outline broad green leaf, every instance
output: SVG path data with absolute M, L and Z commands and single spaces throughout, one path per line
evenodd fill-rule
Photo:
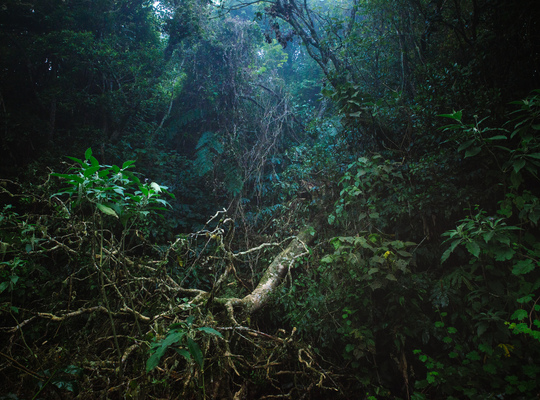
M 164 352 L 165 351 L 161 349 L 163 348 L 159 348 L 155 353 L 150 356 L 146 363 L 146 372 L 150 372 L 151 371 L 158 365 L 161 358 Z
M 495 258 L 496 261 L 504 261 L 509 260 L 513 258 L 515 254 L 514 250 L 508 247 L 501 247 L 494 250 L 493 251 Z
M 478 258 L 480 253 L 480 249 L 479 245 L 476 242 L 472 241 L 474 242 L 467 242 L 466 245 L 467 250 L 474 256 L 477 258 Z
M 183 348 L 174 348 L 174 349 L 177 353 L 183 357 L 188 361 L 191 361 L 191 355 L 188 350 L 187 350 Z
M 111 208 L 103 204 L 97 203 L 96 205 L 99 210 L 108 215 L 114 216 L 114 217 L 118 218 L 118 214 Z
M 457 121 L 461 121 L 462 117 L 462 111 L 458 111 L 451 114 L 441 114 L 437 116 L 441 117 L 450 118 L 455 120 Z
M 390 273 L 386 275 L 386 279 L 393 281 L 397 281 L 397 278 L 392 274 Z
M 99 163 L 97 159 L 95 157 L 91 156 L 89 159 L 90 162 L 93 167 L 98 166 L 99 168 Z
M 82 165 L 84 162 L 80 159 L 74 157 L 68 156 L 65 157 L 67 158 Z
M 148 372 L 154 369 L 158 364 L 161 358 L 170 345 L 174 344 L 180 341 L 184 335 L 184 332 L 175 332 L 168 335 L 162 342 L 153 344 L 152 347 L 157 346 L 157 348 L 152 356 L 147 360 L 146 367 L 146 371 Z
M 221 333 L 214 329 L 210 327 L 199 327 L 201 328 L 196 328 L 200 331 L 217 336 L 221 338 L 223 337 Z
M 329 264 L 334 262 L 334 258 L 333 255 L 327 255 L 321 259 L 320 262 Z
M 512 273 L 515 275 L 519 275 L 526 274 L 532 271 L 535 267 L 534 261 L 530 259 L 527 259 L 519 261 L 513 266 Z
M 526 162 L 523 158 L 516 160 L 513 164 L 514 171 L 517 173 L 518 172 L 525 166 Z
M 9 282 L 5 281 L 5 282 L 0 283 L 0 293 L 1 293 L 6 290 L 9 285 Z
M 504 146 L 497 145 L 493 147 L 500 149 L 501 149 L 505 151 L 511 152 L 514 151 L 509 148 Z
M 122 166 L 122 169 L 130 168 L 136 161 L 134 160 L 129 160 L 125 162 L 124 162 Z
M 486 139 L 486 141 L 502 140 L 506 140 L 508 138 L 504 135 L 497 135 Z
M 518 309 L 520 310 L 517 310 L 512 314 L 511 319 L 518 320 L 522 320 L 528 317 L 528 312 L 522 309 Z
M 204 360 L 202 352 L 198 344 L 192 339 L 188 337 L 187 342 L 188 349 L 190 353 L 195 361 L 199 366 L 202 369 L 204 365 Z
M 461 239 L 457 239 L 452 242 L 449 248 L 445 251 L 441 257 L 441 263 L 443 263 L 447 260 L 450 255 L 455 249 L 460 242 L 461 244 Z
M 484 233 L 483 232 L 482 236 L 485 242 L 487 243 L 491 240 L 494 235 L 495 232 L 493 231 L 489 231 Z
M 481 360 L 481 358 L 480 354 L 476 351 L 471 351 L 465 356 L 469 359 L 473 361 L 477 361 Z
M 472 157 L 476 155 L 481 151 L 481 147 L 477 146 L 475 146 L 466 151 L 464 158 Z
M 531 153 L 533 154 L 528 154 L 525 156 L 536 159 L 540 159 L 540 153 Z
M 92 166 L 85 169 L 83 173 L 84 177 L 89 177 L 96 173 L 100 168 L 99 165 L 97 166 Z
M 162 341 L 161 346 L 163 347 L 167 347 L 173 344 L 180 342 L 185 335 L 185 332 L 181 331 L 174 331 L 170 333 L 169 333 L 166 338 Z
M 531 302 L 533 300 L 533 296 L 534 295 L 530 294 L 529 295 L 522 297 L 516 300 L 518 303 L 523 304 Z
M 89 160 L 92 155 L 92 151 L 91 148 L 88 148 L 85 152 L 85 159 L 88 160 Z
M 477 336 L 482 336 L 487 330 L 489 326 L 487 323 L 483 322 L 481 323 L 479 323 L 477 329 Z
M 460 152 L 470 147 L 475 141 L 475 139 L 471 139 L 461 144 L 458 149 L 458 152 Z

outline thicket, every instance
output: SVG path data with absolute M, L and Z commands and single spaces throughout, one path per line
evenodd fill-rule
M 299 2 L 293 0 L 250 2 L 107 0 L 88 3 L 74 0 L 8 1 L 0 10 L 0 90 L 2 142 L 0 189 L 0 398 L 346 398 L 437 399 L 536 398 L 540 392 L 540 247 L 539 242 L 540 96 L 538 11 L 533 1 L 383 1 Z

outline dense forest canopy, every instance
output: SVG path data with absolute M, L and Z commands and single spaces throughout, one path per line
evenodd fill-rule
M 0 399 L 99 398 L 274 399 L 531 399 L 540 396 L 540 11 L 534 0 L 4 0 L 0 9 Z

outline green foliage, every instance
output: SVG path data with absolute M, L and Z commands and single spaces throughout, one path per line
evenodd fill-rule
M 504 261 L 512 259 L 516 253 L 514 249 L 518 238 L 515 232 L 521 228 L 514 226 L 507 226 L 502 217 L 487 217 L 485 212 L 476 208 L 476 214 L 472 217 L 461 220 L 456 229 L 445 232 L 443 235 L 449 237 L 445 242 L 449 242 L 450 246 L 442 255 L 441 262 L 445 262 L 458 245 L 463 245 L 472 256 L 479 260 L 483 256 L 493 258 L 497 261 Z
M 413 275 L 414 257 L 411 249 L 414 243 L 390 239 L 380 234 L 362 232 L 355 236 L 340 236 L 330 240 L 326 255 L 321 256 L 317 266 L 307 271 L 281 294 L 280 301 L 285 307 L 288 320 L 299 329 L 305 339 L 315 344 L 321 352 L 333 351 L 335 360 L 343 359 L 355 370 L 364 386 L 380 394 L 389 393 L 384 388 L 384 383 L 379 382 L 367 366 L 375 359 L 382 363 L 382 369 L 389 367 L 380 352 L 402 350 L 403 338 L 420 334 L 421 327 L 408 320 L 408 314 L 414 321 L 417 315 L 410 313 L 420 306 L 419 293 L 423 284 Z M 384 315 L 384 322 L 378 322 Z
M 169 331 L 164 339 L 157 340 L 151 344 L 149 351 L 151 354 L 146 364 L 146 371 L 149 372 L 156 368 L 162 357 L 169 348 L 173 349 L 181 356 L 189 362 L 193 359 L 200 369 L 204 371 L 204 356 L 199 345 L 194 339 L 197 332 L 222 338 L 221 333 L 210 327 L 193 327 L 194 316 L 192 316 L 182 322 L 173 324 L 169 327 Z
M 212 132 L 204 132 L 197 143 L 196 150 L 196 158 L 194 162 L 195 168 L 199 176 L 203 176 L 214 170 L 214 165 L 216 158 L 220 156 L 223 152 L 223 145 L 220 140 L 218 135 Z
M 35 281 L 50 276 L 49 271 L 41 265 L 38 254 L 43 250 L 47 235 L 47 226 L 41 221 L 34 221 L 29 215 L 20 215 L 15 212 L 11 204 L 6 204 L 0 212 L 0 294 L 4 293 L 6 299 L 10 300 L 3 305 L 17 313 L 17 307 L 9 304 L 15 304 L 34 295 L 40 288 L 35 286 Z
M 375 155 L 369 158 L 362 157 L 347 166 L 347 170 L 339 182 L 343 188 L 340 193 L 340 199 L 336 202 L 335 210 L 328 218 L 328 222 L 345 228 L 355 230 L 370 229 L 375 225 L 380 229 L 388 228 L 391 223 L 400 219 L 403 208 L 400 204 L 403 200 L 405 193 L 404 189 L 405 183 L 399 164 L 386 161 L 379 155 Z
M 84 160 L 68 157 L 77 164 L 69 169 L 71 173 L 65 174 L 55 173 L 51 175 L 62 178 L 70 186 L 55 194 L 55 196 L 69 195 L 73 200 L 68 206 L 76 209 L 83 207 L 85 203 L 89 203 L 104 214 L 118 218 L 125 229 L 130 220 L 141 216 L 146 217 L 151 211 L 162 211 L 167 209 L 168 203 L 159 197 L 161 193 L 167 193 L 167 187 L 161 186 L 154 182 L 143 183 L 128 169 L 134 166 L 134 161 L 125 161 L 121 168 L 115 165 L 111 166 L 100 165 L 98 161 L 92 154 L 91 148 L 86 150 Z M 71 210 L 66 208 L 68 218 Z

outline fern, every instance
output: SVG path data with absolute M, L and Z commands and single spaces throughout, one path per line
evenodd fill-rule
M 195 109 L 184 112 L 180 115 L 175 115 L 174 118 L 171 118 L 171 122 L 167 124 L 168 126 L 162 130 L 162 134 L 167 140 L 171 140 L 177 135 L 189 124 L 196 120 L 201 119 L 204 115 L 203 110 L 196 107 Z
M 198 142 L 196 148 L 196 158 L 193 164 L 198 175 L 202 177 L 214 170 L 214 165 L 217 157 L 223 153 L 223 145 L 215 133 L 208 131 L 203 133 Z
M 225 187 L 228 192 L 233 195 L 239 195 L 242 191 L 244 184 L 240 168 L 236 165 L 226 165 L 224 169 L 224 173 L 225 175 L 224 179 Z

